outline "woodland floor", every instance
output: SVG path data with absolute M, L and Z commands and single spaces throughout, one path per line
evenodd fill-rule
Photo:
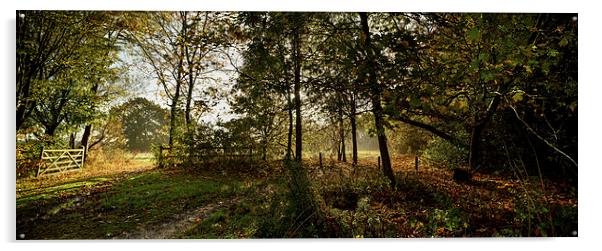
M 156 169 L 150 161 L 133 159 L 118 169 L 90 169 L 68 174 L 16 180 L 16 239 L 155 239 L 178 238 L 256 238 L 278 236 L 268 227 L 279 223 L 279 208 L 284 207 L 287 187 L 286 174 L 279 161 L 241 168 L 198 168 L 193 171 L 186 169 Z M 396 189 L 390 189 L 378 168 L 375 158 L 363 158 L 354 170 L 350 164 L 326 161 L 321 169 L 316 159 L 305 160 L 312 186 L 330 232 L 327 236 L 318 234 L 314 237 L 360 237 L 533 236 L 577 236 L 577 192 L 563 184 L 545 180 L 543 192 L 539 178 L 512 179 L 476 173 L 471 183 L 457 183 L 451 179 L 451 170 L 422 165 L 417 173 L 414 168 L 414 156 L 405 156 L 393 159 L 393 167 L 400 184 Z M 293 237 L 299 226 L 284 227 L 285 237 Z

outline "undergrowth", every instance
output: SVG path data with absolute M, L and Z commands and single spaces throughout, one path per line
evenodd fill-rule
M 112 238 L 128 238 L 141 229 L 159 229 L 166 224 L 179 224 L 186 228 L 168 238 L 309 238 L 322 237 L 367 238 L 400 237 L 498 236 L 575 236 L 577 227 L 577 214 L 576 199 L 547 187 L 546 191 L 537 188 L 538 182 L 527 183 L 477 174 L 473 183 L 454 183 L 449 170 L 423 167 L 420 171 L 394 166 L 398 180 L 396 187 L 391 187 L 373 162 L 361 162 L 355 168 L 345 163 L 330 162 L 321 168 L 310 160 L 302 165 L 294 162 L 243 166 L 237 168 L 234 164 L 210 165 L 191 168 L 159 169 L 133 172 L 117 176 L 85 177 L 35 189 L 22 189 L 18 194 L 17 234 L 25 234 L 25 239 Z

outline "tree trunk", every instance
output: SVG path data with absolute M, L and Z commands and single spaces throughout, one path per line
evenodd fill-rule
M 387 139 L 385 134 L 383 113 L 381 103 L 381 89 L 379 85 L 375 74 L 376 70 L 374 58 L 374 52 L 371 47 L 370 33 L 368 23 L 368 17 L 367 13 L 359 13 L 361 21 L 362 35 L 364 47 L 367 57 L 366 66 L 368 70 L 368 84 L 371 90 L 371 95 L 372 109 L 375 120 L 375 127 L 377 131 L 377 137 L 379 145 L 380 155 L 381 155 L 384 175 L 388 178 L 392 187 L 396 185 L 394 174 L 392 170 L 387 143 Z
M 75 149 L 75 135 L 76 134 L 72 133 L 70 135 L 69 141 L 69 145 L 70 149 Z
M 469 166 L 471 170 L 476 170 L 474 169 L 478 168 L 480 155 L 479 157 L 480 149 L 481 134 L 482 132 L 484 127 L 484 125 L 480 123 L 478 124 L 472 128 L 471 135 L 470 143 L 469 162 Z
M 58 126 L 58 124 L 53 124 L 46 127 L 45 134 L 52 137 L 52 135 L 53 137 Z
M 84 160 L 87 160 L 88 146 L 89 140 L 91 133 L 92 125 L 90 124 L 86 124 L 83 135 L 82 134 L 81 144 L 84 148 Z M 96 83 L 92 86 L 91 90 L 94 95 L 97 93 L 99 85 L 100 84 Z M 94 105 L 92 105 L 91 109 L 94 109 Z
M 341 147 L 340 141 L 339 139 L 336 143 L 337 155 L 337 161 L 341 161 L 342 160 Z
M 295 94 L 294 104 L 296 113 L 295 128 L 295 158 L 297 162 L 301 162 L 302 158 L 302 127 L 301 110 L 300 87 L 301 64 L 300 45 L 301 41 L 300 40 L 299 27 L 296 27 L 294 34 L 293 42 L 294 46 L 294 96 Z
M 293 110 L 292 104 L 291 95 L 289 90 L 287 90 L 288 113 L 289 118 L 289 122 L 287 138 L 287 145 L 286 160 L 290 160 L 291 159 L 292 149 L 292 143 L 293 123 L 293 114 L 292 110 Z
M 177 109 L 177 103 L 179 99 L 180 87 L 180 81 L 176 81 L 176 87 L 175 94 L 172 101 L 170 108 L 170 123 L 169 138 L 169 142 L 168 142 L 170 149 L 170 151 L 173 151 L 174 140 L 174 136 L 176 127 Z
M 479 120 L 478 116 L 475 116 L 475 121 L 471 133 L 470 149 L 469 158 L 469 166 L 472 171 L 479 167 L 480 163 L 479 164 L 480 158 L 479 153 L 480 149 L 481 135 L 487 123 L 491 120 L 499 105 L 501 101 L 501 95 L 496 95 L 492 100 L 489 105 L 483 118 Z M 498 88 L 497 93 L 505 93 L 510 85 L 514 80 L 505 83 Z
M 377 131 L 377 137 L 379 145 L 380 155 L 381 155 L 384 175 L 390 180 L 392 186 L 395 186 L 396 181 L 395 180 L 394 174 L 391 167 L 391 163 L 388 148 L 386 135 L 385 134 L 384 123 L 382 112 L 382 108 L 380 102 L 380 96 L 374 97 L 372 102 L 373 108 L 373 113 L 375 117 L 375 127 Z
M 16 128 L 17 132 L 20 129 L 27 117 L 30 113 L 26 112 L 27 108 L 27 104 L 30 103 L 27 99 L 29 98 L 29 86 L 30 86 L 28 82 L 26 82 L 24 87 L 25 91 L 24 92 L 23 97 L 18 97 L 17 95 L 17 99 L 22 98 L 20 99 L 22 100 L 17 100 L 17 105 L 18 103 L 16 114 Z M 31 108 L 30 111 L 32 110 Z
M 192 143 L 194 139 L 194 135 L 191 131 L 192 127 L 191 122 L 191 115 L 190 117 L 191 109 L 192 93 L 194 85 L 194 81 L 193 72 L 192 66 L 190 66 L 188 74 L 189 76 L 188 91 L 186 99 L 185 116 L 185 120 L 186 136 L 189 143 L 188 146 L 188 156 L 187 161 L 188 165 L 192 165 L 192 157 L 194 154 L 194 147 Z M 188 59 L 188 54 L 187 57 Z
M 191 112 L 192 96 L 196 78 L 195 71 L 195 61 L 194 63 L 196 52 L 196 47 L 191 56 L 191 53 L 189 49 L 189 44 L 183 45 L 185 53 L 186 61 L 188 68 L 187 72 L 188 78 L 188 87 L 186 100 L 185 115 L 185 121 L 186 129 L 190 131 L 191 117 Z M 181 12 L 182 22 L 182 33 L 184 37 L 189 38 L 188 29 L 188 25 L 187 16 L 186 12 Z M 190 43 L 190 41 L 186 41 L 186 43 Z
M 191 113 L 192 94 L 194 86 L 194 81 L 191 76 L 188 83 L 188 91 L 186 100 L 185 115 L 185 123 L 187 130 L 191 129 L 189 127 L 191 123 L 191 117 L 190 113 Z
M 85 148 L 84 152 L 84 156 L 87 156 L 89 139 L 90 138 L 92 126 L 89 124 L 87 124 L 84 129 L 83 135 L 82 136 L 81 145 Z
M 169 142 L 169 147 L 170 147 L 169 151 L 173 153 L 174 139 L 175 134 L 176 130 L 176 122 L 178 109 L 177 105 L 180 97 L 180 91 L 182 82 L 183 56 L 184 53 L 182 47 L 180 47 L 180 51 L 178 55 L 179 59 L 178 60 L 176 79 L 176 88 L 171 105 L 170 110 L 170 119 Z
M 351 105 L 351 109 L 350 120 L 351 128 L 352 148 L 352 163 L 354 166 L 357 165 L 358 158 L 357 139 L 356 115 L 355 94 L 354 92 L 353 95 Z
M 342 111 L 342 108 L 340 108 L 339 113 L 340 111 L 339 118 L 339 130 L 341 146 L 341 159 L 344 163 L 345 162 L 347 161 L 346 157 L 345 140 L 344 123 Z
M 341 148 L 342 158 L 342 162 L 347 162 L 346 153 L 345 140 L 344 135 L 344 131 L 343 133 L 343 137 L 341 141 Z

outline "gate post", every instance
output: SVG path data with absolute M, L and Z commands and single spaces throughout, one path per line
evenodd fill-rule
M 82 146 L 82 160 L 80 170 L 84 168 L 85 158 L 85 156 L 87 152 L 87 148 L 86 146 Z

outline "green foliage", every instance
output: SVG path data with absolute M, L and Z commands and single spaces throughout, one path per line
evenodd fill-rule
M 422 153 L 422 156 L 426 158 L 426 160 L 433 163 L 437 165 L 441 165 L 446 167 L 451 168 L 463 167 L 467 165 L 468 159 L 468 150 L 454 145 L 449 142 L 438 137 L 433 137 L 429 142 L 426 148 Z
M 569 205 L 553 205 L 544 197 L 540 190 L 536 188 L 532 188 L 527 192 L 518 193 L 515 202 L 515 209 L 516 213 L 515 220 L 523 236 L 541 236 L 545 237 L 552 236 L 575 236 L 577 229 L 577 207 Z
M 436 208 L 430 212 L 429 212 L 427 220 L 426 229 L 427 233 L 433 236 L 440 236 L 443 232 L 448 231 L 461 234 L 469 225 L 469 220 L 467 215 L 457 208 L 445 209 L 440 209 Z
M 307 171 L 303 165 L 294 161 L 287 161 L 285 165 L 289 175 L 288 190 L 287 196 L 290 216 L 293 220 L 292 225 L 287 234 L 292 236 L 307 237 L 313 236 L 317 234 L 314 228 L 322 216 L 322 214 L 316 200 L 316 194 L 308 177 Z
M 117 117 L 123 126 L 123 132 L 127 142 L 127 147 L 130 151 L 141 152 L 146 152 L 150 150 L 152 145 L 159 145 L 167 142 L 167 122 L 168 112 L 155 103 L 143 98 L 135 98 L 117 107 L 113 108 Z
M 428 145 L 432 138 L 431 134 L 426 131 L 416 127 L 410 126 L 406 124 L 398 123 L 393 122 L 394 126 L 393 130 L 387 130 L 387 138 L 392 151 L 399 154 L 418 154 L 424 150 Z
M 116 81 L 120 73 L 119 69 L 114 65 L 117 61 L 116 33 L 120 31 L 113 25 L 114 17 L 108 13 L 79 11 L 70 12 L 60 11 L 21 11 L 18 21 L 17 64 L 17 124 L 19 128 L 37 126 L 43 127 L 47 135 L 54 135 L 58 130 L 69 131 L 82 124 L 93 120 L 97 113 L 96 108 L 106 103 L 114 90 L 108 83 Z
M 18 142 L 16 146 L 16 174 L 17 178 L 21 178 L 34 176 L 36 173 L 41 160 L 40 159 L 40 154 L 42 150 L 42 144 L 38 141 L 29 141 L 22 143 Z

